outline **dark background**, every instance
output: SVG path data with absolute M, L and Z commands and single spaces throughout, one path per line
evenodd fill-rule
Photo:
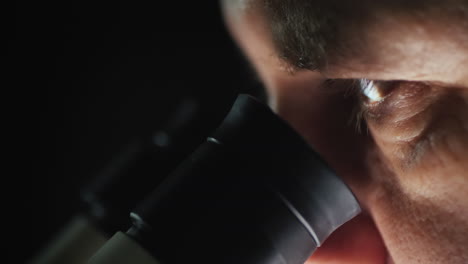
M 262 89 L 248 70 L 248 66 L 228 35 L 222 21 L 217 1 L 153 1 L 147 4 L 134 1 L 90 2 L 73 0 L 56 2 L 13 2 L 14 6 L 4 9 L 9 13 L 7 37 L 7 78 L 4 84 L 4 115 L 3 130 L 12 134 L 4 143 L 12 143 L 13 147 L 5 151 L 11 159 L 6 160 L 14 168 L 4 170 L 3 192 L 5 196 L 4 219 L 8 222 L 4 227 L 9 242 L 7 248 L 10 263 L 22 263 L 34 254 L 67 222 L 77 209 L 78 190 L 97 174 L 130 139 L 162 126 L 181 98 L 190 96 L 212 109 L 213 116 L 226 112 L 238 92 L 257 94 Z

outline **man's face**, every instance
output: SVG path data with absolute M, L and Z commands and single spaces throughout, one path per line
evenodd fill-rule
M 268 91 L 270 103 L 276 112 L 291 124 L 337 172 L 356 194 L 364 210 L 363 214 L 340 228 L 311 256 L 310 263 L 468 263 L 468 2 L 464 0 L 432 1 L 404 1 L 288 0 L 225 0 L 223 6 L 226 22 L 233 36 L 248 58 Z

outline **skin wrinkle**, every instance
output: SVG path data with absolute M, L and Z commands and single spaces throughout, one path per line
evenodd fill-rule
M 431 88 L 437 96 L 431 95 L 428 101 L 430 103 L 425 102 L 423 106 L 416 104 L 416 109 L 421 108 L 420 112 L 416 111 L 414 115 L 401 121 L 400 116 L 396 119 L 400 124 L 395 126 L 393 119 L 385 120 L 382 125 L 371 123 L 373 134 L 378 137 L 382 148 L 392 150 L 386 155 L 395 157 L 393 163 L 401 165 L 395 167 L 404 172 L 408 172 L 426 159 L 425 156 L 430 154 L 436 157 L 442 156 L 433 154 L 438 152 L 442 149 L 449 149 L 454 147 L 445 146 L 441 147 L 438 142 L 443 142 L 443 139 L 438 139 L 438 135 L 447 134 L 452 142 L 453 135 L 462 135 L 467 130 L 462 128 L 468 121 L 463 119 L 464 118 L 451 115 L 445 112 L 462 112 L 466 105 L 458 95 L 454 95 L 445 87 L 443 93 L 437 90 L 442 88 Z M 403 134 L 404 127 L 407 127 L 408 122 L 412 127 L 408 128 L 413 135 L 413 138 L 409 140 L 402 140 L 397 137 Z M 459 111 L 455 110 L 449 111 L 439 111 L 438 109 L 447 108 L 447 105 L 452 105 L 451 108 L 462 109 Z M 446 127 L 451 128 L 450 133 L 441 131 Z M 457 144 L 451 144 L 454 146 L 460 146 L 459 140 L 455 137 Z M 413 106 L 407 102 L 404 102 L 405 106 Z M 420 118 L 419 122 L 415 122 L 415 118 Z M 461 129 L 452 129 L 459 125 Z M 450 157 L 455 157 L 449 153 L 445 153 Z M 459 151 L 455 154 L 460 155 L 463 151 Z M 415 126 L 420 128 L 415 129 L 414 124 L 421 123 Z M 412 111 L 412 107 L 407 111 Z M 397 114 L 398 117 L 401 110 Z M 422 101 L 427 101 L 423 98 Z M 456 107 L 457 103 L 460 106 Z
M 402 128 L 399 133 L 395 136 L 395 140 L 397 144 L 409 144 L 412 142 L 418 141 L 420 136 L 426 128 L 422 126 L 419 127 L 421 128 L 415 129 Z M 408 121 L 409 123 L 409 118 L 407 119 L 401 121 Z M 396 126 L 398 127 L 399 125 L 397 122 Z M 415 114 L 419 114 L 422 112 L 419 112 Z
M 402 149 L 394 151 L 394 155 L 400 158 L 402 164 L 407 164 L 403 167 L 408 167 L 411 162 L 407 162 L 407 160 L 415 160 L 406 156 L 417 157 L 417 155 L 409 154 L 413 148 L 416 154 L 423 148 L 417 147 L 419 142 L 423 140 L 424 135 L 428 129 L 428 117 L 432 112 L 430 106 L 436 98 L 430 94 L 431 89 L 425 86 L 424 94 L 414 88 L 415 84 L 404 82 L 399 82 L 395 86 L 393 83 L 392 91 L 381 101 L 376 104 L 366 105 L 367 119 L 374 131 L 374 133 L 378 135 L 379 139 L 387 145 L 397 145 Z

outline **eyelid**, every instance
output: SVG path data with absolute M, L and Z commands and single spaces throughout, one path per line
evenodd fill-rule
M 434 86 L 422 82 L 402 81 L 372 81 L 372 83 L 362 87 L 361 90 L 361 106 L 364 113 L 368 120 L 382 124 L 401 124 L 402 120 L 407 120 L 428 108 L 435 96 L 434 90 Z M 366 93 L 371 95 L 369 96 L 365 94 L 363 89 L 371 89 Z M 369 97 L 374 95 L 374 98 Z
M 417 94 L 419 89 L 404 89 L 410 87 L 417 87 L 423 85 L 423 83 L 418 82 L 402 81 L 398 80 L 390 81 L 370 80 L 366 79 L 360 79 L 360 91 L 363 106 L 369 109 L 372 108 L 384 108 L 383 104 L 384 105 L 390 104 L 396 106 L 398 105 L 398 102 L 407 102 L 411 100 L 403 100 L 407 97 L 413 97 L 408 95 L 413 94 L 411 95 Z M 399 90 L 407 90 L 404 92 L 399 92 Z M 416 91 L 414 94 L 411 90 Z

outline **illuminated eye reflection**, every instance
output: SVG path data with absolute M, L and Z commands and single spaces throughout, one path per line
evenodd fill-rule
M 360 88 L 362 92 L 372 104 L 374 102 L 379 102 L 383 100 L 384 96 L 381 93 L 379 89 L 375 84 L 374 81 L 372 81 L 365 79 L 360 79 Z

